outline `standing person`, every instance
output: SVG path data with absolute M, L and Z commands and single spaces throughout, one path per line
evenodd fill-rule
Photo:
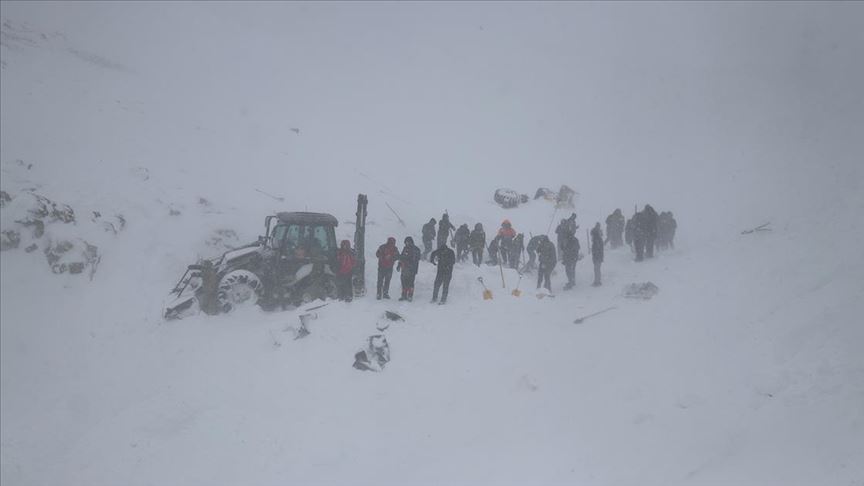
M 439 221 L 437 237 L 437 243 L 436 248 L 440 247 L 447 242 L 451 230 L 455 230 L 455 226 L 450 222 L 448 213 L 444 213 Z
M 393 271 L 394 264 L 399 256 L 399 251 L 396 245 L 396 239 L 393 237 L 389 237 L 386 243 L 379 246 L 376 253 L 378 259 L 377 300 L 386 299 L 390 299 L 389 293 L 389 289 Z
M 501 249 L 500 248 L 500 243 L 501 237 L 497 235 L 492 241 L 489 246 L 489 264 L 498 266 L 499 262 Z
M 467 258 L 468 248 L 468 242 L 470 234 L 470 231 L 467 224 L 463 224 L 456 230 L 454 238 L 457 258 L 459 262 L 463 262 Z
M 543 235 L 538 250 L 538 258 L 539 262 L 537 288 L 539 289 L 541 285 L 551 292 L 551 274 L 557 262 L 557 256 L 555 246 L 547 236 Z
M 512 227 L 512 225 L 509 219 L 505 219 L 502 223 L 497 235 L 498 241 L 499 256 L 504 264 L 508 263 L 513 241 L 516 235 L 516 231 Z
M 519 233 L 513 240 L 510 246 L 508 261 L 510 268 L 516 269 L 518 272 L 521 256 L 525 246 L 524 243 L 524 234 Z
M 432 304 L 437 301 L 439 289 L 443 286 L 443 290 L 440 304 L 445 304 L 448 296 L 449 286 L 452 276 L 453 267 L 455 263 L 455 255 L 452 249 L 448 248 L 446 242 L 431 254 L 430 260 L 433 265 L 437 265 L 437 272 L 433 291 Z
M 648 203 L 643 210 L 643 220 L 645 239 L 645 251 L 647 258 L 653 258 L 654 254 L 654 249 L 657 237 L 658 215 L 654 209 Z
M 404 247 L 397 263 L 397 270 L 401 272 L 402 294 L 399 301 L 412 301 L 414 292 L 415 279 L 419 269 L 419 262 L 421 258 L 421 253 L 419 248 L 415 246 L 412 237 L 406 237 L 404 241 Z
M 539 245 L 543 238 L 543 235 L 536 235 L 531 238 L 528 243 L 526 249 L 529 259 L 524 268 L 522 272 L 533 272 L 537 267 L 536 258 L 537 260 L 537 253 Z
M 579 257 L 581 246 L 577 237 L 567 232 L 564 237 L 563 246 L 559 248 L 560 252 L 562 255 L 562 261 L 568 281 L 563 290 L 569 290 L 575 286 L 575 267 Z
M 557 238 L 557 242 L 558 248 L 560 252 L 559 257 L 563 259 L 563 250 L 566 244 L 567 237 L 570 234 L 569 227 L 567 220 L 562 218 L 559 223 L 555 231 Z
M 644 222 L 644 214 L 641 212 L 637 212 L 632 219 L 633 226 L 632 233 L 633 243 L 636 255 L 636 261 L 639 262 L 643 261 L 645 248 L 646 236 L 646 226 Z
M 422 227 L 422 238 L 424 249 L 422 256 L 423 259 L 426 259 L 432 250 L 432 245 L 436 235 L 436 221 L 433 217 L 429 219 L 431 220 Z
M 625 229 L 625 219 L 620 208 L 618 208 L 606 218 L 607 237 L 611 248 L 615 249 L 623 245 L 622 236 Z
M 482 263 L 484 250 L 486 245 L 486 236 L 481 223 L 476 223 L 474 228 L 469 235 L 469 246 L 471 250 L 473 263 L 479 267 Z
M 337 252 L 337 260 L 336 285 L 338 298 L 347 302 L 351 302 L 353 298 L 352 275 L 356 260 L 349 240 L 341 240 L 340 248 Z
M 631 251 L 635 251 L 633 239 L 633 222 L 635 215 L 634 217 L 627 220 L 624 231 L 624 239 L 626 244 L 630 247 Z
M 579 227 L 579 225 L 575 223 L 577 216 L 575 212 L 565 219 L 561 219 L 559 224 L 556 228 L 556 232 L 559 252 L 559 258 L 563 258 L 563 247 L 568 239 L 568 235 L 575 237 L 576 232 Z
M 670 210 L 668 213 L 669 225 L 669 229 L 668 244 L 670 248 L 674 250 L 674 239 L 677 229 L 677 222 L 674 217 L 673 213 Z
M 592 260 L 594 267 L 594 281 L 592 285 L 596 287 L 602 285 L 601 280 L 601 267 L 604 257 L 604 244 L 601 226 L 599 222 L 597 222 L 591 232 L 591 246 Z

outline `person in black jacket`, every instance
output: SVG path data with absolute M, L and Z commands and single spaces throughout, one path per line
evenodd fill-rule
M 575 212 L 569 217 L 561 220 L 559 224 L 556 228 L 556 232 L 558 245 L 558 250 L 560 251 L 559 258 L 563 259 L 563 248 L 568 239 L 568 235 L 575 236 L 576 232 L 579 227 L 579 225 L 575 223 L 577 216 Z
M 437 242 L 436 248 L 440 248 L 442 244 L 446 244 L 450 235 L 451 230 L 455 230 L 455 226 L 450 222 L 448 213 L 444 213 L 441 218 L 438 225 Z
M 620 208 L 609 215 L 606 219 L 607 237 L 611 248 L 615 249 L 623 245 L 623 241 L 622 237 L 625 227 L 625 219 Z
M 643 210 L 643 218 L 642 220 L 645 237 L 645 252 L 647 258 L 653 258 L 657 235 L 658 214 L 656 212 L 650 205 L 647 204 Z
M 454 240 L 456 249 L 457 260 L 460 262 L 464 262 L 466 260 L 468 252 L 468 242 L 470 234 L 470 231 L 467 224 L 462 224 L 455 232 Z
M 599 221 L 592 230 L 591 233 L 591 247 L 592 259 L 594 267 L 594 279 L 593 286 L 598 286 L 602 285 L 601 280 L 601 267 L 604 257 L 604 244 L 601 226 Z
M 551 274 L 557 262 L 557 256 L 555 246 L 547 236 L 543 235 L 538 250 L 538 257 L 539 263 L 537 288 L 539 289 L 541 285 L 551 292 Z
M 445 304 L 448 296 L 449 286 L 452 276 L 453 267 L 456 259 L 453 250 L 449 248 L 446 242 L 430 255 L 430 260 L 433 265 L 437 265 L 437 272 L 433 292 L 432 302 L 435 303 L 437 301 L 439 289 L 443 286 L 443 289 L 440 304 Z
M 641 212 L 637 212 L 631 220 L 633 225 L 632 232 L 632 239 L 636 255 L 635 261 L 639 262 L 643 261 L 644 257 L 646 237 L 646 232 L 644 220 L 644 214 Z
M 564 290 L 569 290 L 575 286 L 575 267 L 579 257 L 579 253 L 581 246 L 577 237 L 567 232 L 564 237 L 560 251 L 562 255 L 562 261 L 568 281 L 564 286 Z
M 537 251 L 539 247 L 540 242 L 542 241 L 543 235 L 536 235 L 530 239 L 526 248 L 526 251 L 529 257 L 529 259 L 524 268 L 522 273 L 530 273 L 534 271 L 537 267 Z
M 404 247 L 399 257 L 399 261 L 397 265 L 397 270 L 401 272 L 402 294 L 399 301 L 412 301 L 414 292 L 415 279 L 419 269 L 419 262 L 421 258 L 421 253 L 419 248 L 414 245 L 413 238 L 407 236 L 404 241 Z
M 522 253 L 525 247 L 524 242 L 524 233 L 519 233 L 513 240 L 511 244 L 510 244 L 508 261 L 509 267 L 518 270 Z
M 432 245 L 436 235 L 436 221 L 433 217 L 429 219 L 431 220 L 422 227 L 422 239 L 424 247 L 422 258 L 426 259 L 432 250 Z
M 478 267 L 482 264 L 484 251 L 486 244 L 486 237 L 481 223 L 476 223 L 473 231 L 470 232 L 468 243 L 471 250 L 473 263 Z
M 635 215 L 634 217 L 627 220 L 625 225 L 624 234 L 624 239 L 626 244 L 630 247 L 631 251 L 635 251 L 633 237 L 633 230 Z
M 489 245 L 488 253 L 489 259 L 488 263 L 492 265 L 497 266 L 499 263 L 500 254 L 501 250 L 500 246 L 501 236 L 496 236 Z

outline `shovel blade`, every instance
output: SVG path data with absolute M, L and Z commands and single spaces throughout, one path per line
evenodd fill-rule
M 492 300 L 493 298 L 492 292 L 489 290 L 484 290 L 483 293 L 483 299 L 486 300 Z
M 522 293 L 521 290 L 517 289 L 514 289 L 511 293 L 512 295 L 516 297 L 520 297 Z

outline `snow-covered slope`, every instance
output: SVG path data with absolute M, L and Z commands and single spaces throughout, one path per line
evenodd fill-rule
M 862 112 L 861 34 L 852 28 L 860 6 L 834 5 L 834 15 L 813 6 L 710 8 L 629 6 L 510 7 L 306 6 L 178 6 L 169 17 L 150 6 L 3 3 L 1 189 L 15 198 L 1 210 L 3 230 L 15 227 L 31 191 L 75 209 L 75 223 L 49 222 L 45 234 L 79 238 L 99 247 L 100 261 L 94 275 L 53 274 L 42 251 L 8 250 L 0 254 L 0 421 L 0 480 L 4 484 L 479 484 L 857 484 L 864 476 L 863 256 L 861 143 Z M 159 316 L 168 291 L 187 264 L 228 244 L 253 240 L 273 210 L 331 211 L 341 222 L 352 221 L 357 192 L 370 195 L 369 250 L 388 236 L 417 236 L 423 222 L 447 209 L 456 224 L 480 222 L 491 232 L 505 216 L 524 233 L 543 234 L 560 215 L 542 200 L 505 211 L 490 201 L 494 188 L 507 185 L 524 192 L 562 183 L 577 189 L 580 232 L 616 208 L 649 202 L 679 218 L 677 249 L 638 265 L 626 250 L 608 251 L 602 288 L 591 288 L 586 263 L 577 265 L 577 289 L 561 293 L 564 275 L 555 274 L 556 298 L 536 299 L 530 277 L 521 281 L 522 298 L 509 295 L 519 277 L 507 270 L 503 289 L 498 267 L 457 266 L 447 307 L 428 304 L 435 268 L 423 263 L 414 304 L 364 299 L 320 308 L 307 338 L 293 341 L 298 311 L 267 313 L 254 309 L 165 323 Z M 387 309 L 407 317 L 386 330 L 393 358 L 382 373 L 357 372 L 350 364 Z M 783 27 L 754 44 L 776 64 L 757 63 L 724 28 L 752 33 L 758 17 L 770 13 Z M 579 16 L 643 33 L 588 54 L 580 36 L 611 43 Z M 645 302 L 621 298 L 624 285 L 645 280 L 659 285 L 659 295 Z M 574 75 L 565 54 L 570 43 L 596 71 Z M 681 15 L 718 38 L 667 23 Z M 741 236 L 740 231 L 770 219 L 774 231 Z M 611 306 L 618 308 L 576 326 L 574 318 Z M 495 299 L 482 301 L 478 275 L 490 285 Z M 117 232 L 104 225 L 120 215 L 126 224 Z M 336 236 L 349 238 L 354 227 L 341 223 Z M 788 77 L 786 84 L 769 82 L 777 71 Z M 385 201 L 409 224 L 403 229 Z M 646 99 L 627 94 L 638 87 Z

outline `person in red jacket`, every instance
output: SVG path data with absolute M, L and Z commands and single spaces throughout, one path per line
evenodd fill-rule
M 396 241 L 394 237 L 389 237 L 386 243 L 379 246 L 376 254 L 378 261 L 377 294 L 377 300 L 386 299 L 390 299 L 389 293 L 389 289 L 393 271 L 393 267 L 399 256 L 399 251 L 396 245 Z
M 336 284 L 337 288 L 338 298 L 348 302 L 352 301 L 353 296 L 352 279 L 353 270 L 356 263 L 356 259 L 349 240 L 342 240 L 340 248 L 337 252 Z

